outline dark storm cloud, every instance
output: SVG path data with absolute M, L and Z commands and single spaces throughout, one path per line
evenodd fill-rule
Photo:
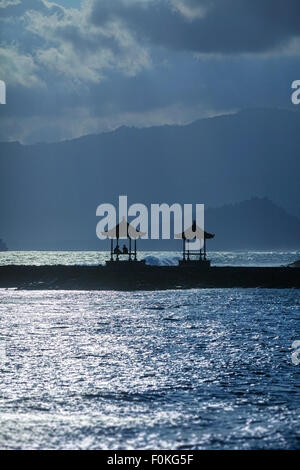
M 124 2 L 124 0 L 117 0 L 113 2 L 106 0 L 94 0 L 91 19 L 94 24 L 101 24 L 118 18 L 127 24 L 130 29 L 141 39 L 152 43 L 170 48 L 192 51 L 202 53 L 222 53 L 226 54 L 267 52 L 287 45 L 291 39 L 300 34 L 300 0 L 217 0 L 207 1 L 175 0 L 171 1 L 153 0 L 137 2 Z M 197 14 L 196 8 L 203 8 L 203 16 Z M 184 15 L 184 8 L 190 9 L 190 16 Z
M 76 0 L 71 5 L 79 8 L 66 8 L 40 0 L 26 0 L 0 9 L 0 78 L 7 82 L 7 105 L 1 108 L 0 140 L 17 139 L 27 142 L 56 140 L 94 133 L 124 125 L 145 125 L 188 122 L 198 118 L 248 107 L 292 107 L 290 98 L 292 81 L 298 78 L 300 56 L 295 39 L 299 36 L 300 1 L 291 0 L 87 0 L 80 3 Z M 196 61 L 194 52 L 199 53 Z

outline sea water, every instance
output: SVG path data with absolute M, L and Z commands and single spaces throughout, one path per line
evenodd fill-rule
M 109 253 L 101 251 L 23 251 L 8 251 L 6 252 L 0 252 L 0 266 L 9 264 L 26 265 L 56 265 L 60 264 L 67 265 L 92 265 L 105 264 L 105 260 L 109 259 Z M 228 265 L 235 266 L 272 266 L 285 265 L 300 259 L 300 251 L 235 251 L 231 252 L 225 251 L 213 251 L 208 253 L 212 263 L 214 266 L 224 266 Z M 162 252 L 138 252 L 138 259 L 145 259 L 147 264 L 158 265 L 176 265 L 181 257 L 181 252 L 166 251 Z
M 0 290 L 0 318 L 1 322 L 0 357 L 1 386 L 0 407 L 0 447 L 10 449 L 68 449 L 154 449 L 299 448 L 299 367 L 292 362 L 292 343 L 300 338 L 298 325 L 299 292 L 292 290 L 234 289 L 205 289 L 203 290 L 123 293 L 117 292 L 24 291 Z
M 292 357 L 294 341 L 300 340 L 299 321 L 299 290 L 261 289 L 201 289 L 146 292 L 29 291 L 0 288 L 0 448 L 9 449 L 284 449 L 300 448 L 299 406 L 300 402 L 299 369 Z M 39 262 L 53 260 L 53 255 L 45 252 L 43 260 L 35 254 L 24 254 L 21 265 L 25 259 Z M 297 256 L 284 254 L 279 262 L 294 261 Z M 270 263 L 274 260 L 264 254 L 264 260 Z

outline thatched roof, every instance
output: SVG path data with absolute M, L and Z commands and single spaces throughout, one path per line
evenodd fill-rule
M 206 239 L 210 239 L 214 238 L 215 235 L 202 230 L 197 224 L 196 226 L 196 221 L 193 221 L 193 222 L 192 226 L 187 229 L 183 232 L 175 235 L 175 238 L 180 239 L 189 240 L 196 239 L 194 238 L 201 240 Z

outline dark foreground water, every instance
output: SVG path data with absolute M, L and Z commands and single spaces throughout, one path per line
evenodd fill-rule
M 274 448 L 293 449 L 300 447 L 299 407 L 300 403 L 299 375 L 300 367 L 293 364 L 291 358 L 293 341 L 300 340 L 300 331 L 296 328 L 299 317 L 299 291 L 291 290 L 233 289 L 126 293 L 98 292 L 26 291 L 0 290 L 0 362 L 1 376 L 0 419 L 0 447 L 10 449 L 44 448 L 105 449 L 223 449 Z

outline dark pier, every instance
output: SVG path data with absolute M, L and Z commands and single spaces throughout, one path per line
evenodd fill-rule
M 132 261 L 131 263 L 125 262 L 117 262 L 113 265 L 103 266 L 18 266 L 14 265 L 0 266 L 0 288 L 38 289 L 85 290 L 154 290 L 200 288 L 232 288 L 236 287 L 249 288 L 300 288 L 300 268 L 284 267 L 211 267 L 207 265 L 189 266 L 148 266 L 142 263 Z
M 289 266 L 283 267 L 213 267 L 207 257 L 206 240 L 214 238 L 214 235 L 204 231 L 194 223 L 190 228 L 175 237 L 183 240 L 182 258 L 177 266 L 150 266 L 137 259 L 137 240 L 144 234 L 132 226 L 124 218 L 112 229 L 102 234 L 110 238 L 110 259 L 106 261 L 106 265 L 90 266 L 68 266 L 64 265 L 48 266 L 28 266 L 12 265 L 0 266 L 0 288 L 12 288 L 34 290 L 121 290 L 125 291 L 203 288 L 300 288 L 300 266 L 296 263 L 294 267 Z M 189 252 L 188 241 L 194 237 L 203 241 L 203 245 L 198 252 Z M 120 239 L 128 241 L 128 247 L 124 243 L 122 249 L 119 244 Z

